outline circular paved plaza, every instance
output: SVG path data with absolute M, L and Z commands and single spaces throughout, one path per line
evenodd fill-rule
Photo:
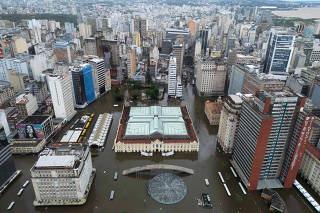
M 150 196 L 155 200 L 160 203 L 165 204 L 172 204 L 180 202 L 185 196 L 187 192 L 187 190 L 186 186 L 184 182 L 179 176 L 169 173 L 162 173 L 149 180 L 147 184 L 147 189 Z

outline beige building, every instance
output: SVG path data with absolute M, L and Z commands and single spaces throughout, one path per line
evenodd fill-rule
M 63 205 L 81 205 L 86 202 L 96 170 L 92 166 L 91 155 L 88 146 L 73 146 L 67 147 L 52 147 L 54 148 L 44 150 L 39 156 L 37 161 L 30 170 L 31 174 L 31 179 L 35 195 L 35 201 L 33 202 L 34 206 Z
M 15 38 L 14 41 L 14 49 L 16 54 L 27 53 L 28 51 L 28 47 L 26 41 L 27 40 L 21 37 L 17 38 Z
M 111 89 L 111 78 L 110 69 L 107 69 L 106 72 L 106 91 L 112 90 Z
M 127 69 L 128 75 L 130 78 L 134 78 L 136 74 L 136 54 L 134 49 L 131 49 L 128 54 L 127 59 Z
M 25 86 L 24 79 L 28 76 L 25 74 L 17 73 L 16 70 L 8 70 L 8 74 L 10 83 L 12 87 L 13 87 L 15 91 L 22 93 L 25 91 Z
M 303 156 L 299 170 L 300 175 L 308 182 L 318 195 L 320 195 L 320 152 L 317 148 L 310 144 L 307 144 L 307 148 Z
M 242 103 L 242 98 L 237 95 L 231 95 L 227 96 L 223 104 L 223 105 L 220 118 L 219 126 L 217 138 L 219 144 L 222 148 L 225 153 L 232 153 L 234 141 L 239 120 Z
M 2 105 L 7 102 L 13 97 L 14 97 L 16 93 L 15 92 L 13 88 L 14 87 L 7 86 L 9 87 L 0 87 L 0 105 Z
M 177 41 L 173 46 L 172 48 L 173 56 L 174 57 L 176 58 L 177 71 L 177 75 L 180 76 L 182 76 L 183 61 L 184 55 L 184 50 L 185 52 L 184 47 L 185 49 L 184 44 L 184 42 Z
M 38 153 L 43 149 L 46 144 L 47 140 L 44 138 L 42 139 L 13 139 L 10 143 L 10 147 L 12 155 L 13 154 L 23 154 Z
M 81 23 L 78 25 L 80 34 L 83 38 L 87 38 L 91 36 L 92 34 L 92 32 L 91 25 L 83 23 Z
M 210 125 L 219 125 L 220 118 L 221 114 L 222 106 L 222 101 L 220 96 L 217 101 L 213 102 L 207 101 L 205 103 L 205 113 L 209 121 Z
M 133 32 L 132 37 L 132 45 L 134 45 L 138 47 L 142 46 L 141 45 L 140 33 L 138 32 Z
M 196 81 L 196 86 L 197 90 L 200 95 L 209 96 L 216 96 L 223 95 L 224 93 L 225 84 L 227 71 L 226 66 L 223 62 L 221 58 L 202 58 L 197 62 L 196 67 L 196 74 L 197 72 Z
M 23 119 L 31 115 L 38 110 L 38 106 L 36 98 L 36 97 L 31 94 L 20 94 L 16 99 L 16 106 L 18 113 L 19 119 Z

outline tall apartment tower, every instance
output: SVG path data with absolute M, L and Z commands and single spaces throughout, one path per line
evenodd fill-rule
M 8 185 L 19 173 L 20 172 L 16 170 L 12 156 L 10 150 L 9 144 L 6 136 L 5 131 L 2 125 L 0 123 L 0 169 L 1 173 L 0 178 L 0 194 L 3 192 Z
M 267 49 L 264 67 L 264 73 L 279 74 L 284 74 L 288 73 L 292 56 L 293 52 L 295 37 L 294 35 L 291 35 L 285 32 L 279 32 L 275 30 L 271 30 L 269 36 Z
M 134 19 L 134 27 L 133 32 L 139 32 L 141 37 L 144 38 L 147 36 L 147 20 L 143 19 Z
M 299 105 L 297 96 L 289 91 L 279 92 L 266 92 L 262 91 L 257 93 L 253 100 L 244 100 L 242 106 L 240 119 L 235 140 L 234 149 L 232 157 L 232 163 L 246 187 L 250 190 L 257 190 L 265 188 L 283 188 L 283 183 L 280 178 L 284 159 L 286 155 L 286 148 L 291 135 L 290 132 L 292 125 L 294 124 L 296 111 Z
M 132 50 L 129 50 L 129 52 L 127 56 L 127 67 L 128 75 L 130 78 L 134 78 L 136 74 L 136 54 L 134 49 L 130 49 Z
M 75 108 L 83 108 L 85 107 L 96 99 L 94 87 L 94 84 L 92 70 L 92 65 L 88 64 L 80 64 L 82 65 L 70 67 L 70 70 L 72 78 L 72 84 L 74 91 Z
M 49 75 L 47 76 L 48 84 L 51 96 L 54 109 L 55 115 L 56 118 L 65 119 L 66 121 L 70 121 L 74 116 L 77 113 L 74 109 L 74 104 L 73 100 L 72 87 L 71 81 L 69 75 L 65 74 L 61 74 L 63 75 Z
M 239 95 L 230 95 L 228 96 L 227 96 L 223 104 L 223 105 L 220 118 L 219 126 L 217 138 L 218 142 L 222 149 L 225 153 L 232 153 L 235 137 L 239 121 L 241 108 L 243 100 L 242 99 Z
M 200 95 L 211 96 L 219 96 L 224 94 L 225 84 L 227 71 L 226 66 L 220 58 L 202 58 L 197 62 L 196 67 L 196 86 L 197 90 Z
M 177 76 L 177 72 L 176 59 L 175 57 L 171 57 L 169 63 L 168 80 L 168 96 L 171 97 L 175 97 L 176 93 Z
M 297 114 L 297 118 L 292 132 L 292 136 L 289 141 L 282 168 L 280 178 L 283 183 L 283 188 L 288 188 L 292 187 L 297 175 L 304 154 L 308 144 L 310 144 L 310 140 L 313 130 L 314 124 L 316 117 L 312 113 L 312 108 L 311 101 L 306 102 L 306 98 L 304 96 L 301 100 L 299 107 L 299 113 Z
M 184 56 L 184 43 L 182 42 L 176 41 L 172 48 L 173 53 L 173 57 L 177 58 L 176 59 L 177 69 L 177 75 L 181 77 L 182 75 L 183 60 Z
M 132 37 L 132 45 L 134 45 L 138 47 L 142 46 L 141 45 L 140 33 L 138 32 L 133 32 Z
M 206 29 L 202 29 L 201 31 L 200 29 L 200 33 L 201 49 L 201 53 L 202 55 L 206 55 L 207 47 L 208 47 L 209 37 L 209 31 Z
M 99 96 L 105 92 L 106 81 L 105 68 L 104 59 L 100 58 L 94 58 L 89 61 L 89 62 L 92 66 L 92 70 L 96 97 Z

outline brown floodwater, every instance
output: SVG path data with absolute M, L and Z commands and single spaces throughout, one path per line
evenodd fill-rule
M 64 213 L 76 212 L 81 213 L 86 213 L 90 212 L 97 213 L 163 213 L 179 212 L 190 213 L 206 212 L 229 213 L 253 213 L 268 212 L 268 208 L 260 197 L 259 192 L 249 192 L 244 196 L 238 184 L 239 179 L 234 178 L 230 170 L 229 157 L 223 155 L 216 150 L 216 135 L 219 128 L 209 125 L 204 113 L 204 100 L 195 95 L 193 87 L 189 86 L 184 89 L 184 98 L 183 103 L 187 105 L 190 115 L 193 119 L 194 127 L 200 141 L 200 153 L 178 153 L 171 157 L 163 157 L 158 153 L 151 157 L 142 157 L 137 153 L 127 153 L 117 154 L 112 151 L 113 142 L 116 135 L 118 123 L 123 105 L 119 103 L 119 107 L 113 107 L 114 101 L 110 94 L 104 96 L 83 110 L 79 111 L 77 117 L 87 112 L 93 112 L 97 114 L 107 112 L 113 114 L 113 123 L 104 150 L 93 154 L 93 165 L 97 170 L 96 176 L 86 203 L 81 206 L 35 207 L 32 203 L 35 197 L 31 183 L 28 186 L 21 196 L 17 198 L 17 193 L 25 180 L 30 178 L 29 170 L 38 157 L 32 155 L 14 156 L 16 167 L 22 170 L 23 174 L 15 180 L 0 198 L 0 213 L 6 212 L 10 202 L 15 201 L 15 205 L 10 212 L 25 213 L 39 212 L 44 213 L 51 213 L 55 212 Z M 139 175 L 124 176 L 120 175 L 117 181 L 113 181 L 113 175 L 116 170 L 120 174 L 122 170 L 136 166 L 150 164 L 159 162 L 187 167 L 195 170 L 195 175 L 181 175 L 187 187 L 187 195 L 180 203 L 169 205 L 159 204 L 148 196 L 146 189 L 146 183 L 150 177 Z M 280 190 L 281 195 L 287 203 L 289 213 L 314 212 L 293 187 L 292 189 Z M 199 198 L 201 193 L 210 193 L 215 208 L 211 209 L 205 209 L 197 206 L 196 198 Z M 217 171 L 222 172 L 232 196 L 228 197 L 218 176 Z M 160 105 L 180 105 L 179 101 L 165 99 L 159 102 Z M 113 201 L 109 201 L 110 190 L 115 190 L 115 196 Z M 136 105 L 147 105 L 158 104 L 153 102 L 136 103 Z M 209 178 L 210 186 L 205 186 L 204 178 Z M 70 124 L 59 134 L 61 136 Z

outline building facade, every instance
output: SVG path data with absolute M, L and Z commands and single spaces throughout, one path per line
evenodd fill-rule
M 49 75 L 47 76 L 48 84 L 54 109 L 55 115 L 56 118 L 65 119 L 66 121 L 70 121 L 74 116 L 77 113 L 74 109 L 73 97 L 72 92 L 72 86 L 70 77 L 66 74 L 62 74 L 64 75 Z
M 225 153 L 232 153 L 236 134 L 236 131 L 238 127 L 239 122 L 242 103 L 243 101 L 241 97 L 237 95 L 231 95 L 227 96 L 223 104 L 219 125 L 217 140 L 222 149 Z
M 264 73 L 279 74 L 284 74 L 288 72 L 293 52 L 295 37 L 294 35 L 291 35 L 285 32 L 280 32 L 275 30 L 271 30 L 269 35 L 267 51 L 265 60 L 264 69 Z
M 210 58 L 203 58 L 201 59 L 200 59 L 196 66 L 196 86 L 197 90 L 200 95 L 209 96 L 216 96 L 223 95 L 224 93 L 226 77 L 227 70 L 226 69 L 226 65 L 220 60 L 222 59 Z
M 249 190 L 256 190 L 266 188 L 283 188 L 284 186 L 280 178 L 283 165 L 283 160 L 285 156 L 289 138 L 291 137 L 290 131 L 291 127 L 294 123 L 296 110 L 298 105 L 298 97 L 292 93 L 287 91 L 279 92 L 274 92 L 268 93 L 264 91 L 256 94 L 253 100 L 246 100 L 243 102 L 239 124 L 235 140 L 232 158 L 232 163 L 237 171 L 242 181 Z
M 205 103 L 205 110 L 204 110 L 208 120 L 209 120 L 210 125 L 219 125 L 220 118 L 221 114 L 222 106 L 222 101 L 220 96 L 217 101 L 213 102 L 207 101 Z
M 95 172 L 95 170 L 92 166 L 91 155 L 88 146 L 80 146 L 76 148 L 57 148 L 47 149 L 42 152 L 39 157 L 38 160 L 30 170 L 31 174 L 31 179 L 36 198 L 33 204 L 36 206 L 59 205 L 81 205 L 85 203 L 89 193 Z
M 26 117 L 30 116 L 38 110 L 38 106 L 36 97 L 31 94 L 20 94 L 16 99 L 16 106 L 18 113 L 19 118 L 22 119 L 26 118 Z

